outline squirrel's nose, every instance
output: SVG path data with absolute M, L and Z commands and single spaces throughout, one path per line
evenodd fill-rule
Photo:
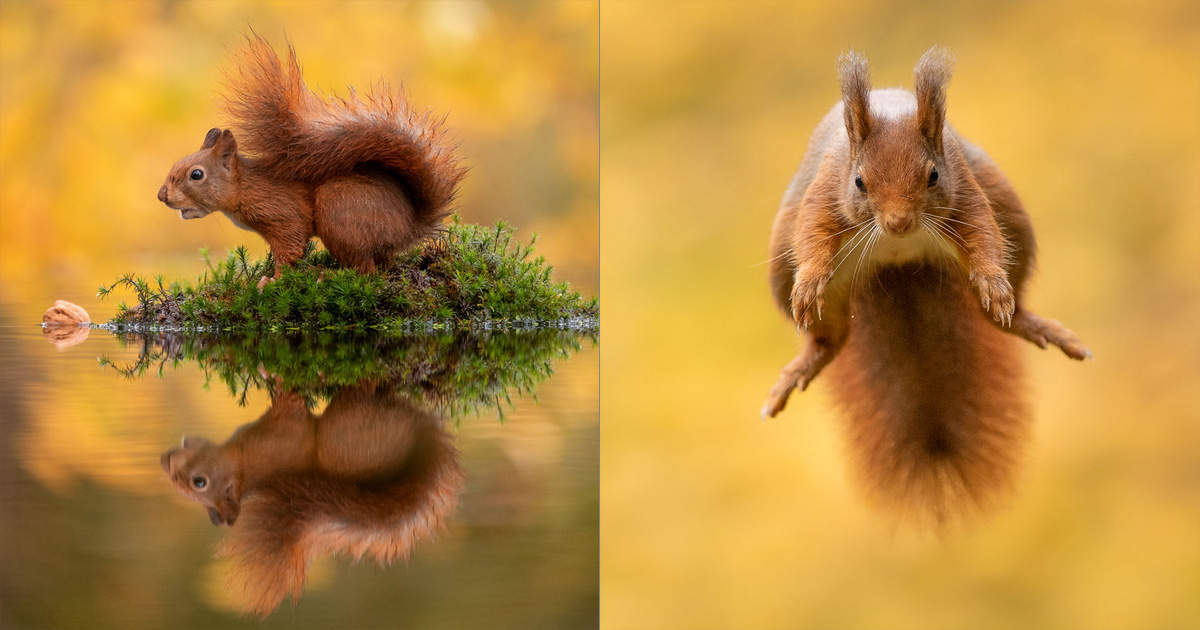
M 164 184 L 160 189 L 158 193 L 158 198 L 160 202 L 166 203 L 167 199 L 167 188 Z
M 914 216 L 910 214 L 889 214 L 884 221 L 884 227 L 890 232 L 895 235 L 902 235 L 908 232 L 914 227 L 916 222 Z

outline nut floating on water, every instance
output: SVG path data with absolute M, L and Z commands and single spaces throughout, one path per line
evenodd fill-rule
M 53 326 L 77 326 L 81 324 L 90 323 L 90 318 L 88 314 L 82 307 L 64 300 L 57 300 L 53 306 L 48 309 L 43 316 L 43 324 L 48 327 Z
M 43 333 L 46 340 L 52 343 L 60 350 L 83 342 L 90 333 L 90 327 L 83 325 L 91 322 L 87 312 L 80 306 L 63 300 L 59 300 L 43 314 Z

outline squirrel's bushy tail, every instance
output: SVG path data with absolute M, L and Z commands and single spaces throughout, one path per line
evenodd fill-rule
M 1030 417 L 1020 392 L 1021 377 L 1013 339 L 987 322 L 962 273 L 933 265 L 881 268 L 878 281 L 856 294 L 852 304 L 855 326 L 838 358 L 827 367 L 836 401 L 846 410 L 849 458 L 868 501 L 902 521 L 910 521 L 940 531 L 991 511 L 1014 491 L 1022 455 L 1030 434 Z
M 431 226 L 450 212 L 459 180 L 466 174 L 446 141 L 442 118 L 412 110 L 402 92 L 392 92 L 382 80 L 362 98 L 352 88 L 348 97 L 328 101 L 306 89 L 294 49 L 289 45 L 286 65 L 266 40 L 256 35 L 247 37 L 247 42 L 228 71 L 229 89 L 225 102 L 240 148 L 252 154 L 272 172 L 299 181 L 323 181 L 365 167 L 381 170 L 397 178 L 411 198 L 419 223 Z

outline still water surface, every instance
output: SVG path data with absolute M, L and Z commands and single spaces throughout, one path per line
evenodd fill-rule
M 434 627 L 549 628 L 595 627 L 598 613 L 598 354 L 595 336 L 545 332 L 469 336 L 339 337 L 118 336 L 96 329 L 80 344 L 57 348 L 37 326 L 0 326 L 0 549 L 0 626 L 7 628 Z

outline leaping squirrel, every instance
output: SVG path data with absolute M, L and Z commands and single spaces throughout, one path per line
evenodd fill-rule
M 430 234 L 449 212 L 459 182 L 465 174 L 442 132 L 442 119 L 412 110 L 403 94 L 391 91 L 382 81 L 363 98 L 352 89 L 348 97 L 327 101 L 306 89 L 293 47 L 284 64 L 266 40 L 255 34 L 236 57 L 224 106 L 233 120 L 233 129 L 211 128 L 199 150 L 175 163 L 157 198 L 186 219 L 200 218 L 221 210 L 238 226 L 258 233 L 267 241 L 275 260 L 275 278 L 302 256 L 309 241 L 316 235 L 340 264 L 365 273 L 389 266 L 398 251 Z
M 1024 304 L 1023 291 L 1034 264 L 1036 246 L 1032 224 L 1009 181 L 984 152 L 958 135 L 945 121 L 945 93 L 954 63 L 948 52 L 935 46 L 923 55 L 915 69 L 914 92 L 897 89 L 872 90 L 866 59 L 852 51 L 839 60 L 842 98 L 819 123 L 776 216 L 770 238 L 770 285 L 776 304 L 807 338 L 804 348 L 784 369 L 762 409 L 764 418 L 780 413 L 793 389 L 803 390 L 827 365 L 834 396 L 847 412 L 851 450 L 871 499 L 897 508 L 904 515 L 943 523 L 956 512 L 985 510 L 1011 486 L 1016 459 L 1028 431 L 1028 410 L 1019 391 L 1019 365 L 1010 334 L 1044 348 L 1053 344 L 1075 360 L 1092 356 L 1083 343 L 1061 323 L 1034 315 Z

